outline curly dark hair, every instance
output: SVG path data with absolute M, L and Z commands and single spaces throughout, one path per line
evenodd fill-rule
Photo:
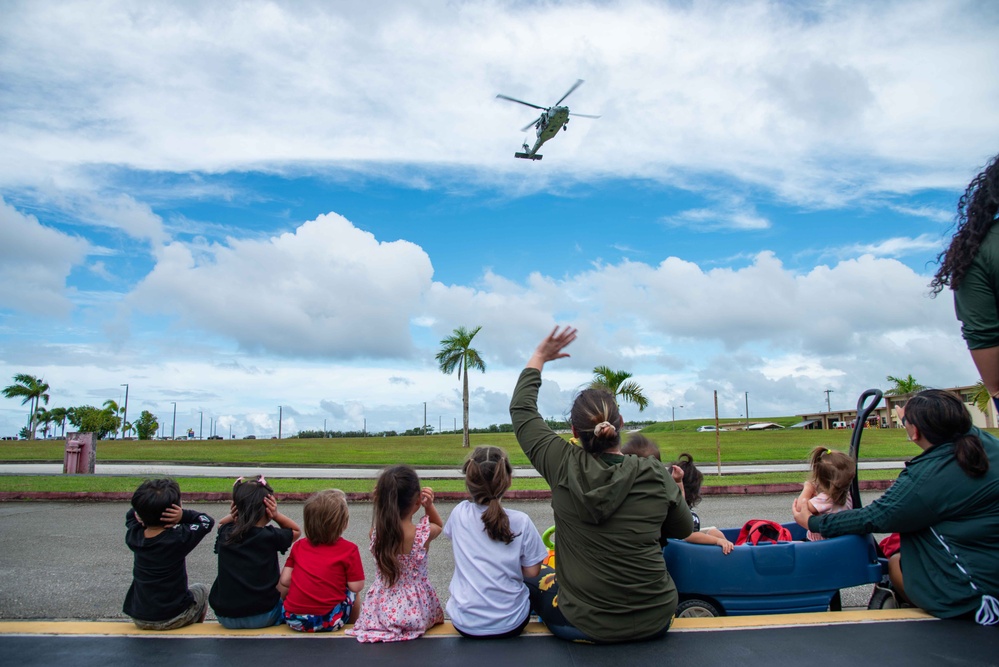
M 940 266 L 930 284 L 932 295 L 938 294 L 948 285 L 953 291 L 959 287 L 977 253 L 982 242 L 996 221 L 996 216 L 999 211 L 999 154 L 992 158 L 981 172 L 971 181 L 958 203 L 956 221 L 957 228 L 948 248 L 939 254 L 937 258 Z

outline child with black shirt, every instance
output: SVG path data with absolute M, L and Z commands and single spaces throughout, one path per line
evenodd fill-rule
M 204 621 L 207 611 L 208 585 L 198 583 L 188 586 L 185 558 L 214 527 L 214 518 L 202 513 L 182 509 L 179 485 L 171 479 L 156 479 L 144 481 L 132 495 L 132 508 L 126 514 L 126 545 L 134 552 L 133 581 L 126 595 L 123 610 L 141 630 L 169 630 Z
M 284 554 L 301 533 L 297 523 L 279 511 L 273 490 L 261 474 L 254 480 L 238 479 L 234 485 L 230 514 L 220 520 L 215 549 L 218 559 L 218 576 L 210 591 L 209 602 L 220 624 L 229 629 L 251 629 L 273 626 L 283 622 L 283 609 L 280 592 L 277 587 L 280 575 L 278 552 Z M 273 521 L 277 526 L 269 525 Z

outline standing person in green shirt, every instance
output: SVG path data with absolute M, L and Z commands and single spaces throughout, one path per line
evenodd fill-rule
M 939 255 L 940 267 L 930 284 L 933 294 L 938 294 L 947 285 L 953 290 L 957 317 L 962 323 L 961 331 L 982 380 L 999 409 L 999 228 L 996 224 L 999 211 L 999 155 L 995 155 L 971 182 L 958 203 L 957 228 L 948 248 Z
M 926 390 L 910 398 L 900 416 L 909 440 L 924 450 L 910 461 L 890 488 L 877 500 L 865 507 L 824 515 L 812 515 L 804 504 L 795 500 L 794 515 L 800 525 L 828 537 L 854 533 L 899 532 L 901 539 L 901 550 L 889 559 L 889 574 L 895 593 L 940 618 L 973 617 L 981 624 L 999 624 L 999 490 L 999 467 L 990 465 L 990 460 L 999 463 L 999 439 L 972 426 L 970 415 L 958 395 L 940 390 Z
M 667 570 L 659 542 L 661 528 L 669 538 L 684 539 L 693 529 L 692 515 L 670 473 L 655 459 L 620 454 L 620 431 L 624 423 L 613 395 L 603 390 L 588 389 L 578 394 L 571 411 L 572 432 L 583 446 L 576 447 L 551 430 L 537 409 L 537 400 L 544 363 L 570 356 L 563 351 L 576 337 L 576 329 L 556 327 L 539 345 L 519 378 L 509 409 L 519 445 L 551 487 L 557 546 L 557 572 L 544 567 L 539 577 L 527 581 L 534 610 L 555 636 L 572 641 L 607 643 L 659 638 L 668 631 L 678 600 L 676 588 Z

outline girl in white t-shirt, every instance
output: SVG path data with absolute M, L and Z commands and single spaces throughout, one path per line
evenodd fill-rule
M 530 600 L 524 578 L 537 576 L 547 551 L 535 526 L 524 512 L 503 509 L 501 499 L 511 485 L 512 467 L 505 451 L 499 447 L 481 446 L 475 449 L 462 467 L 467 488 L 473 500 L 460 502 L 450 514 L 443 532 L 452 541 L 455 569 L 449 588 L 450 594 L 446 609 L 456 630 L 465 637 L 494 639 L 519 636 L 527 624 L 530 616 Z

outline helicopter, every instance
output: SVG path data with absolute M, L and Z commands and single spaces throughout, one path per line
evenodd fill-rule
M 533 147 L 529 147 L 528 143 L 523 143 L 523 152 L 518 152 L 513 155 L 517 158 L 536 160 L 540 160 L 543 156 L 537 153 L 541 146 L 556 135 L 558 131 L 567 129 L 570 115 L 587 118 L 600 118 L 600 116 L 575 113 L 570 113 L 568 106 L 560 106 L 562 102 L 585 81 L 578 79 L 566 93 L 551 107 L 543 107 L 501 94 L 497 94 L 497 98 L 515 102 L 530 107 L 541 110 L 540 116 L 523 127 L 521 131 L 527 131 L 533 125 L 537 132 L 537 140 Z

